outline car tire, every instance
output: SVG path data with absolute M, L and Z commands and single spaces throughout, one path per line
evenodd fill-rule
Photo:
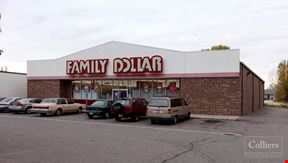
M 30 110 L 32 108 L 26 108 L 25 110 L 25 114 L 30 114 L 31 113 Z
M 8 108 L 3 111 L 3 112 L 7 113 L 11 112 L 10 111 Z
M 105 113 L 105 118 L 108 119 L 110 118 L 110 114 L 108 113 L 109 112 Z
M 150 119 L 151 124 L 155 124 L 157 122 L 153 119 Z
M 57 109 L 55 112 L 56 117 L 57 116 L 61 116 L 62 112 L 61 109 Z
M 116 122 L 117 121 L 121 121 L 121 117 L 115 117 Z
M 173 119 L 173 124 L 177 124 L 178 122 L 178 117 L 176 115 Z
M 88 115 L 89 119 L 93 119 L 93 115 Z
M 186 120 L 190 120 L 191 113 L 188 113 L 186 117 Z
M 132 121 L 139 121 L 140 119 L 139 115 L 135 115 L 132 119 L 134 120 Z
M 80 108 L 82 107 L 78 108 L 76 112 L 78 113 L 76 114 L 81 114 L 82 112 L 82 108 Z
M 40 116 L 46 116 L 46 113 L 40 113 Z

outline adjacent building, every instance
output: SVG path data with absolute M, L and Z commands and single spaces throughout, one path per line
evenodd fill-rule
M 27 93 L 27 74 L 25 73 L 7 72 L 5 71 L 0 71 L 0 97 L 26 97 Z

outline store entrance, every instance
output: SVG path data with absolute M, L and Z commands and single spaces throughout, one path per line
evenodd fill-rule
M 112 100 L 115 101 L 120 98 L 124 98 L 128 97 L 128 89 L 112 89 L 112 93 L 113 97 L 112 95 Z

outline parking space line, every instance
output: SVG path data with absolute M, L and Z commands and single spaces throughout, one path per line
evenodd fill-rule
M 236 136 L 243 136 L 243 135 L 238 133 L 232 132 L 222 132 L 210 131 L 192 130 L 183 129 L 171 128 L 153 127 L 147 126 L 131 125 L 117 124 L 113 124 L 98 122 L 88 122 L 73 120 L 58 119 L 40 118 L 34 117 L 10 116 L 6 116 L 0 115 L 0 117 L 7 118 L 26 119 L 38 120 L 43 121 L 63 122 L 68 123 L 77 123 L 86 124 L 99 125 L 115 127 L 124 127 L 129 128 L 148 129 L 158 130 L 169 131 L 184 132 L 191 133 L 210 134 L 214 135 L 231 136 L 231 135 Z
M 12 152 L 4 153 L 1 154 L 0 152 L 0 157 L 12 155 L 24 153 L 33 151 L 32 150 L 32 149 L 28 150 L 24 150 Z

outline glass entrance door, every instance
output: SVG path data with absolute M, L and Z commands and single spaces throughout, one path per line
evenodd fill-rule
M 120 98 L 124 98 L 128 97 L 128 89 L 112 89 L 112 96 L 113 94 L 112 100 L 115 101 Z

